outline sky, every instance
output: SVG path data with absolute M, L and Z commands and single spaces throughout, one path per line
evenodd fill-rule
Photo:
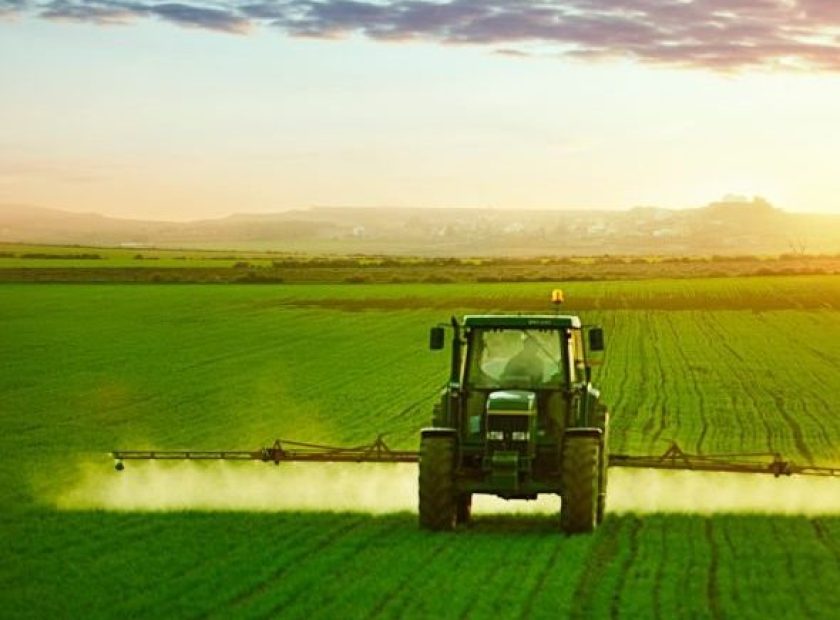
M 152 0 L 0 0 L 0 204 L 30 205 L 135 218 L 181 220 L 317 206 L 377 206 L 616 209 L 647 205 L 675 208 L 701 206 L 728 194 L 759 195 L 787 211 L 840 212 L 840 2 L 821 0 L 578 0 L 526 2 L 522 0 L 269 0 L 156 2 Z

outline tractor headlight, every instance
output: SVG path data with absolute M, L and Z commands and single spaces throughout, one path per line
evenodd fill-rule
M 489 431 L 487 434 L 487 439 L 493 441 L 504 441 L 504 431 Z
M 512 434 L 512 441 L 530 441 L 530 433 L 526 431 L 513 431 Z

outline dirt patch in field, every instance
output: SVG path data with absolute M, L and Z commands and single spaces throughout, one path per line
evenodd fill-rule
M 125 472 L 115 472 L 102 463 L 79 465 L 77 483 L 48 501 L 59 509 L 99 509 L 123 511 L 215 510 L 265 511 L 296 510 L 384 513 L 417 510 L 417 468 L 409 464 L 284 464 L 278 467 L 257 463 L 233 464 L 153 463 L 129 464 Z M 611 470 L 608 510 L 614 513 L 736 513 L 818 515 L 840 514 L 840 479 L 795 477 L 777 479 L 770 476 L 641 470 Z M 475 496 L 474 513 L 557 513 L 560 501 L 555 496 L 542 496 L 536 501 L 505 501 L 495 497 Z

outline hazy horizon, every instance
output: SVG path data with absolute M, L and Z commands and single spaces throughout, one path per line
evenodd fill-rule
M 164 217 L 137 216 L 114 214 L 103 211 L 80 208 L 72 209 L 41 205 L 13 203 L 0 203 L 0 212 L 4 209 L 45 210 L 65 212 L 74 215 L 99 216 L 123 220 L 187 223 L 208 220 L 218 220 L 239 216 L 260 216 L 283 215 L 294 212 L 305 213 L 321 209 L 402 210 L 479 211 L 502 212 L 566 213 L 570 214 L 594 212 L 613 213 L 619 214 L 638 209 L 657 209 L 678 212 L 702 209 L 716 204 L 745 205 L 765 204 L 770 207 L 786 213 L 806 215 L 840 215 L 840 210 L 826 212 L 785 209 L 760 196 L 727 195 L 700 205 L 678 206 L 640 205 L 631 205 L 624 207 L 571 207 L 520 208 L 485 206 L 445 206 L 403 205 L 309 205 L 262 211 L 232 211 L 206 216 L 193 216 L 186 214 L 180 218 L 176 212 Z
M 315 207 L 375 207 L 624 210 L 637 206 L 696 209 L 729 194 L 757 195 L 790 212 L 840 213 L 840 177 L 833 171 L 840 131 L 835 114 L 840 97 L 839 10 L 813 0 L 661 2 L 582 0 L 538 4 L 509 0 L 475 3 L 468 0 L 347 2 L 343 1 L 132 3 L 121 0 L 0 0 L 0 78 L 4 85 L 0 109 L 0 202 L 135 219 L 183 221 Z

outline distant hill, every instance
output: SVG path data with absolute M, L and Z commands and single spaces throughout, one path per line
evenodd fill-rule
M 119 246 L 192 247 L 350 253 L 395 253 L 425 255 L 521 255 L 679 254 L 700 255 L 719 254 L 840 253 L 840 215 L 798 214 L 777 209 L 762 199 L 723 201 L 692 209 L 671 209 L 638 207 L 622 211 L 584 210 L 535 210 L 315 207 L 268 214 L 238 214 L 223 218 L 183 222 L 133 220 L 18 205 L 0 205 L 0 241 L 38 243 Z

